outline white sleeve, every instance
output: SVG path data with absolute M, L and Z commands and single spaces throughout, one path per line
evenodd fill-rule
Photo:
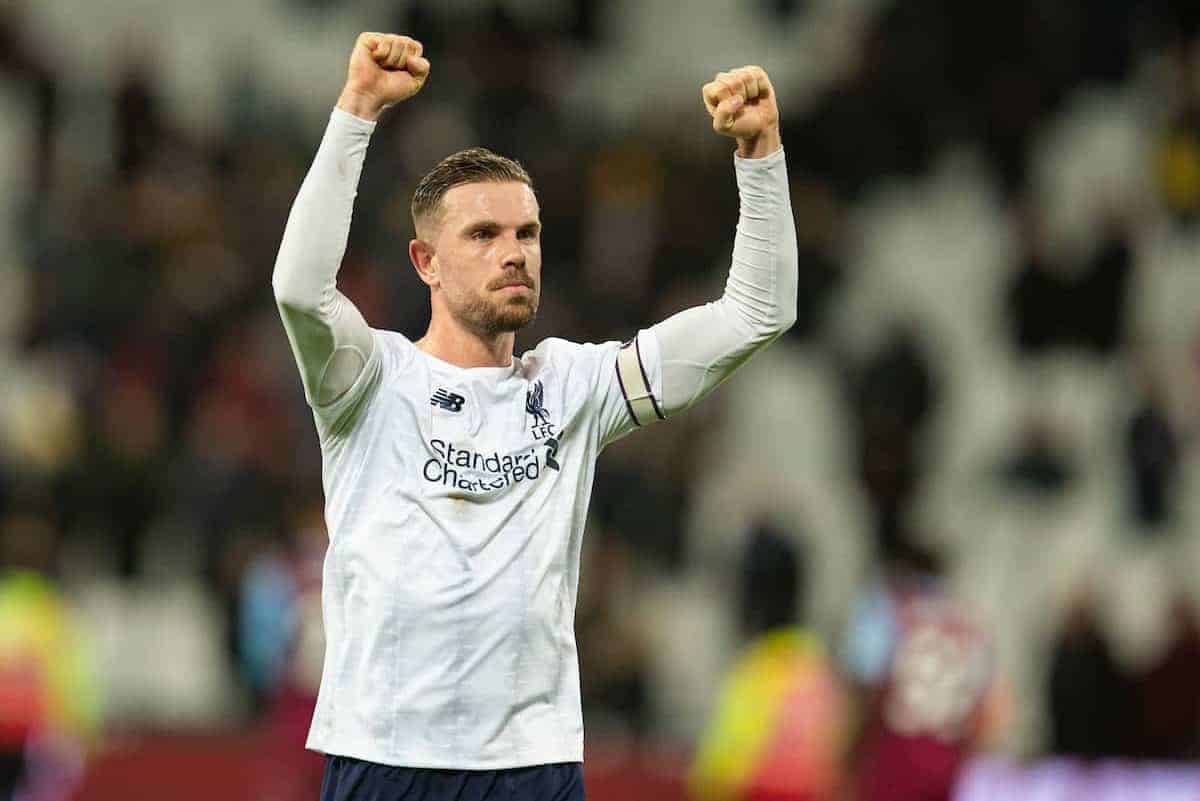
M 361 409 L 361 402 L 377 381 L 381 363 L 373 332 L 353 303 L 336 288 L 336 276 L 347 245 L 355 196 L 369 141 L 376 124 L 335 108 L 317 153 L 290 212 L 272 277 L 273 292 L 300 372 L 307 401 L 320 419 L 339 425 L 349 409 Z
M 643 331 L 617 351 L 614 384 L 618 387 L 626 407 L 628 422 L 605 434 L 608 442 L 633 429 L 687 409 L 703 398 L 759 350 L 775 340 L 795 322 L 798 274 L 798 256 L 784 152 L 782 148 L 763 158 L 749 159 L 733 154 L 740 199 L 740 210 L 730 270 L 722 297 L 713 302 L 687 309 Z

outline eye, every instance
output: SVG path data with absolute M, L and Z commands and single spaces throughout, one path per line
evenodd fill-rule
M 521 238 L 529 240 L 533 240 L 537 238 L 537 233 L 532 229 L 526 229 L 520 232 Z
M 484 229 L 480 229 L 473 232 L 471 236 L 473 240 L 482 241 L 491 238 L 492 234 L 489 230 Z

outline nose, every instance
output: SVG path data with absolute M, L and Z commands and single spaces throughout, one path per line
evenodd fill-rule
M 506 241 L 507 246 L 502 263 L 502 267 L 506 269 L 510 268 L 519 269 L 524 267 L 526 262 L 526 258 L 523 247 L 514 239 Z

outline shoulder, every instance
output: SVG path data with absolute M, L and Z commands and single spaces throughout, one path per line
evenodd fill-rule
M 407 369 L 416 358 L 419 350 L 410 339 L 399 332 L 390 330 L 373 328 L 372 333 L 374 339 L 375 347 L 379 354 L 384 369 L 388 371 L 399 371 Z
M 599 343 L 582 343 L 560 338 L 547 338 L 522 355 L 521 364 L 526 374 L 532 376 L 544 370 L 550 369 L 561 372 L 595 371 L 598 366 L 611 362 L 620 346 L 620 342 L 614 341 Z

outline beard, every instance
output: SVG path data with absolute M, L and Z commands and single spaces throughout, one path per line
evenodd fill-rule
M 501 333 L 515 332 L 527 326 L 535 319 L 539 300 L 539 293 L 534 289 L 531 295 L 494 295 L 489 291 L 483 294 L 474 294 L 457 308 L 452 310 L 455 316 L 464 326 L 478 334 L 491 337 Z

